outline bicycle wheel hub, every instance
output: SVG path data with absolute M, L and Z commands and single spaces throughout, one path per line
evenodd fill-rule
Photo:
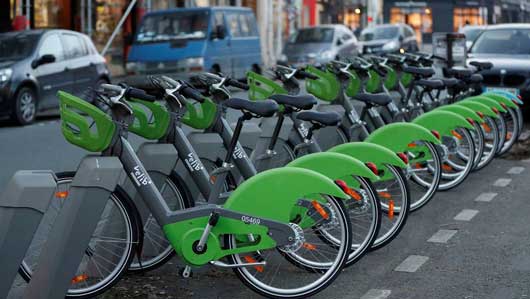
M 304 233 L 302 228 L 298 225 L 294 223 L 289 223 L 289 226 L 293 229 L 294 233 L 294 238 L 292 239 L 290 244 L 283 246 L 278 247 L 278 249 L 286 253 L 293 253 L 299 250 L 303 245 L 305 241 Z

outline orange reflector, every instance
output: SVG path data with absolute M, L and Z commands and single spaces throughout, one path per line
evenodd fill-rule
M 312 251 L 316 250 L 316 246 L 312 244 L 308 243 L 303 243 L 303 247 L 307 249 Z
M 315 209 L 323 218 L 327 220 L 329 219 L 329 215 L 328 214 L 319 203 L 315 200 L 314 201 L 313 199 L 312 204 Z
M 88 275 L 84 274 L 80 274 L 82 275 L 78 275 L 74 277 L 71 281 L 71 283 L 75 284 L 78 283 L 82 282 L 88 279 Z
M 468 117 L 467 120 L 471 125 L 474 125 L 475 121 L 474 123 L 474 120 Z
M 397 153 L 398 157 L 406 164 L 408 164 L 409 161 L 407 155 L 404 153 Z
M 511 132 L 507 132 L 506 137 L 506 139 L 507 141 L 511 139 L 512 137 L 512 133 Z
M 517 98 L 521 100 L 522 100 L 522 96 L 520 95 L 521 94 L 517 95 Z
M 378 192 L 378 194 L 381 198 L 390 199 L 392 198 L 391 194 L 387 192 Z
M 257 262 L 253 257 L 249 256 L 244 256 L 245 261 L 248 263 L 257 263 Z M 263 266 L 261 266 L 257 265 L 253 267 L 259 272 L 263 272 L 264 270 Z
M 340 180 L 335 180 L 335 182 L 343 191 L 345 193 L 354 199 L 358 201 L 362 199 L 362 196 L 357 192 L 353 189 L 347 186 L 347 185 L 344 181 Z
M 442 138 L 439 136 L 441 136 L 439 132 L 435 130 L 431 130 L 432 134 L 438 139 Z
M 411 143 L 410 144 L 409 142 L 408 147 L 416 147 L 417 146 L 415 142 Z
M 508 109 L 505 103 L 500 103 L 500 104 L 506 111 Z
M 490 133 L 491 131 L 491 129 L 487 123 L 482 123 L 482 127 L 483 127 L 486 133 Z
M 453 170 L 451 166 L 445 163 L 443 164 L 442 165 L 442 169 L 447 171 L 451 171 Z
M 394 201 L 392 200 L 389 201 L 389 206 L 388 217 L 389 219 L 393 219 L 394 215 Z
M 211 182 L 214 183 L 216 182 L 216 176 L 211 176 L 210 179 Z
M 485 116 L 482 112 L 478 111 L 476 112 L 478 116 L 479 114 L 479 117 L 483 119 Z
M 365 165 L 376 175 L 378 175 L 378 171 L 377 167 L 374 163 L 370 162 L 366 162 Z
M 68 191 L 60 191 L 55 193 L 55 197 L 58 198 L 63 199 L 68 197 Z
M 497 114 L 499 114 L 499 110 L 497 108 L 493 107 L 492 106 L 492 111 Z
M 415 163 L 415 168 L 422 168 L 422 164 L 420 163 Z
M 454 130 L 452 130 L 451 133 L 453 136 L 460 140 L 463 138 L 459 133 Z

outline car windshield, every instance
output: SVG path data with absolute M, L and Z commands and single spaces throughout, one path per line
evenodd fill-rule
M 0 61 L 17 60 L 23 59 L 29 56 L 32 52 L 39 37 L 35 34 L 0 34 Z
M 398 27 L 394 26 L 389 26 L 387 27 L 381 27 L 369 28 L 363 31 L 361 34 L 360 40 L 363 41 L 382 40 L 391 39 L 396 38 L 399 32 Z
M 530 55 L 530 29 L 497 29 L 493 30 L 486 30 L 478 37 L 471 51 L 472 53 L 483 54 L 498 54 L 521 55 Z
M 333 40 L 334 29 L 330 28 L 308 28 L 306 29 L 302 29 L 300 30 L 290 38 L 289 43 L 295 44 L 312 43 L 331 43 Z
M 176 12 L 150 15 L 145 17 L 139 30 L 136 39 L 136 43 L 144 43 L 161 42 L 179 39 L 204 39 L 207 35 L 209 15 L 207 11 L 197 11 L 193 12 Z
M 477 37 L 484 29 L 480 28 L 464 28 L 463 31 L 466 37 L 466 40 L 470 41 L 474 41 Z

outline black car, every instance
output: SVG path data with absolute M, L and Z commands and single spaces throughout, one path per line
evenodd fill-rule
M 0 34 L 0 117 L 10 117 L 20 124 L 27 124 L 33 122 L 36 115 L 57 109 L 58 101 L 56 94 L 58 90 L 63 90 L 76 95 L 81 95 L 90 87 L 95 87 L 110 80 L 109 72 L 104 59 L 97 51 L 89 37 L 81 33 L 65 30 L 27 30 Z
M 486 89 L 501 89 L 521 95 L 524 101 L 530 101 L 530 24 L 504 24 L 488 26 L 477 38 L 469 51 L 467 62 L 478 61 L 485 61 L 493 63 L 493 68 L 482 72 Z

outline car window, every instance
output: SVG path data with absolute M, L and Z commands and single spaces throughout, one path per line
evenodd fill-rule
M 71 34 L 62 34 L 62 39 L 64 44 L 65 52 L 65 56 L 70 59 L 79 57 L 87 55 L 86 54 L 86 49 L 83 42 L 82 41 L 77 35 Z
M 360 39 L 362 41 L 380 40 L 396 38 L 399 34 L 399 28 L 396 26 L 383 26 L 381 27 L 374 27 L 368 28 L 362 31 Z
M 308 43 L 331 43 L 334 39 L 334 29 L 330 28 L 320 28 L 316 27 L 314 28 L 307 28 L 301 29 L 295 34 L 290 38 L 289 43 L 299 44 Z
M 530 55 L 530 29 L 498 29 L 494 30 L 485 30 L 476 40 L 471 51 L 472 53 L 493 54 L 505 54 L 526 55 Z
M 56 34 L 46 36 L 42 43 L 39 49 L 38 56 L 40 57 L 44 55 L 50 54 L 55 56 L 56 61 L 59 61 L 64 59 L 64 55 L 63 48 L 61 41 L 58 35 Z
M 240 15 L 236 13 L 228 13 L 226 15 L 229 29 L 232 37 L 240 37 L 244 36 L 240 27 L 239 20 L 238 16 Z
M 247 23 L 249 27 L 250 31 L 250 36 L 258 36 L 258 34 L 257 25 L 255 20 L 254 15 L 249 13 L 250 14 L 245 14 L 245 18 L 247 19 Z
M 410 37 L 414 35 L 414 33 L 410 27 L 404 27 L 405 31 L 404 29 L 405 37 Z
M 251 30 L 249 25 L 248 20 L 245 15 L 246 14 L 240 14 L 239 17 L 239 22 L 241 33 L 242 36 L 246 37 L 251 36 Z

